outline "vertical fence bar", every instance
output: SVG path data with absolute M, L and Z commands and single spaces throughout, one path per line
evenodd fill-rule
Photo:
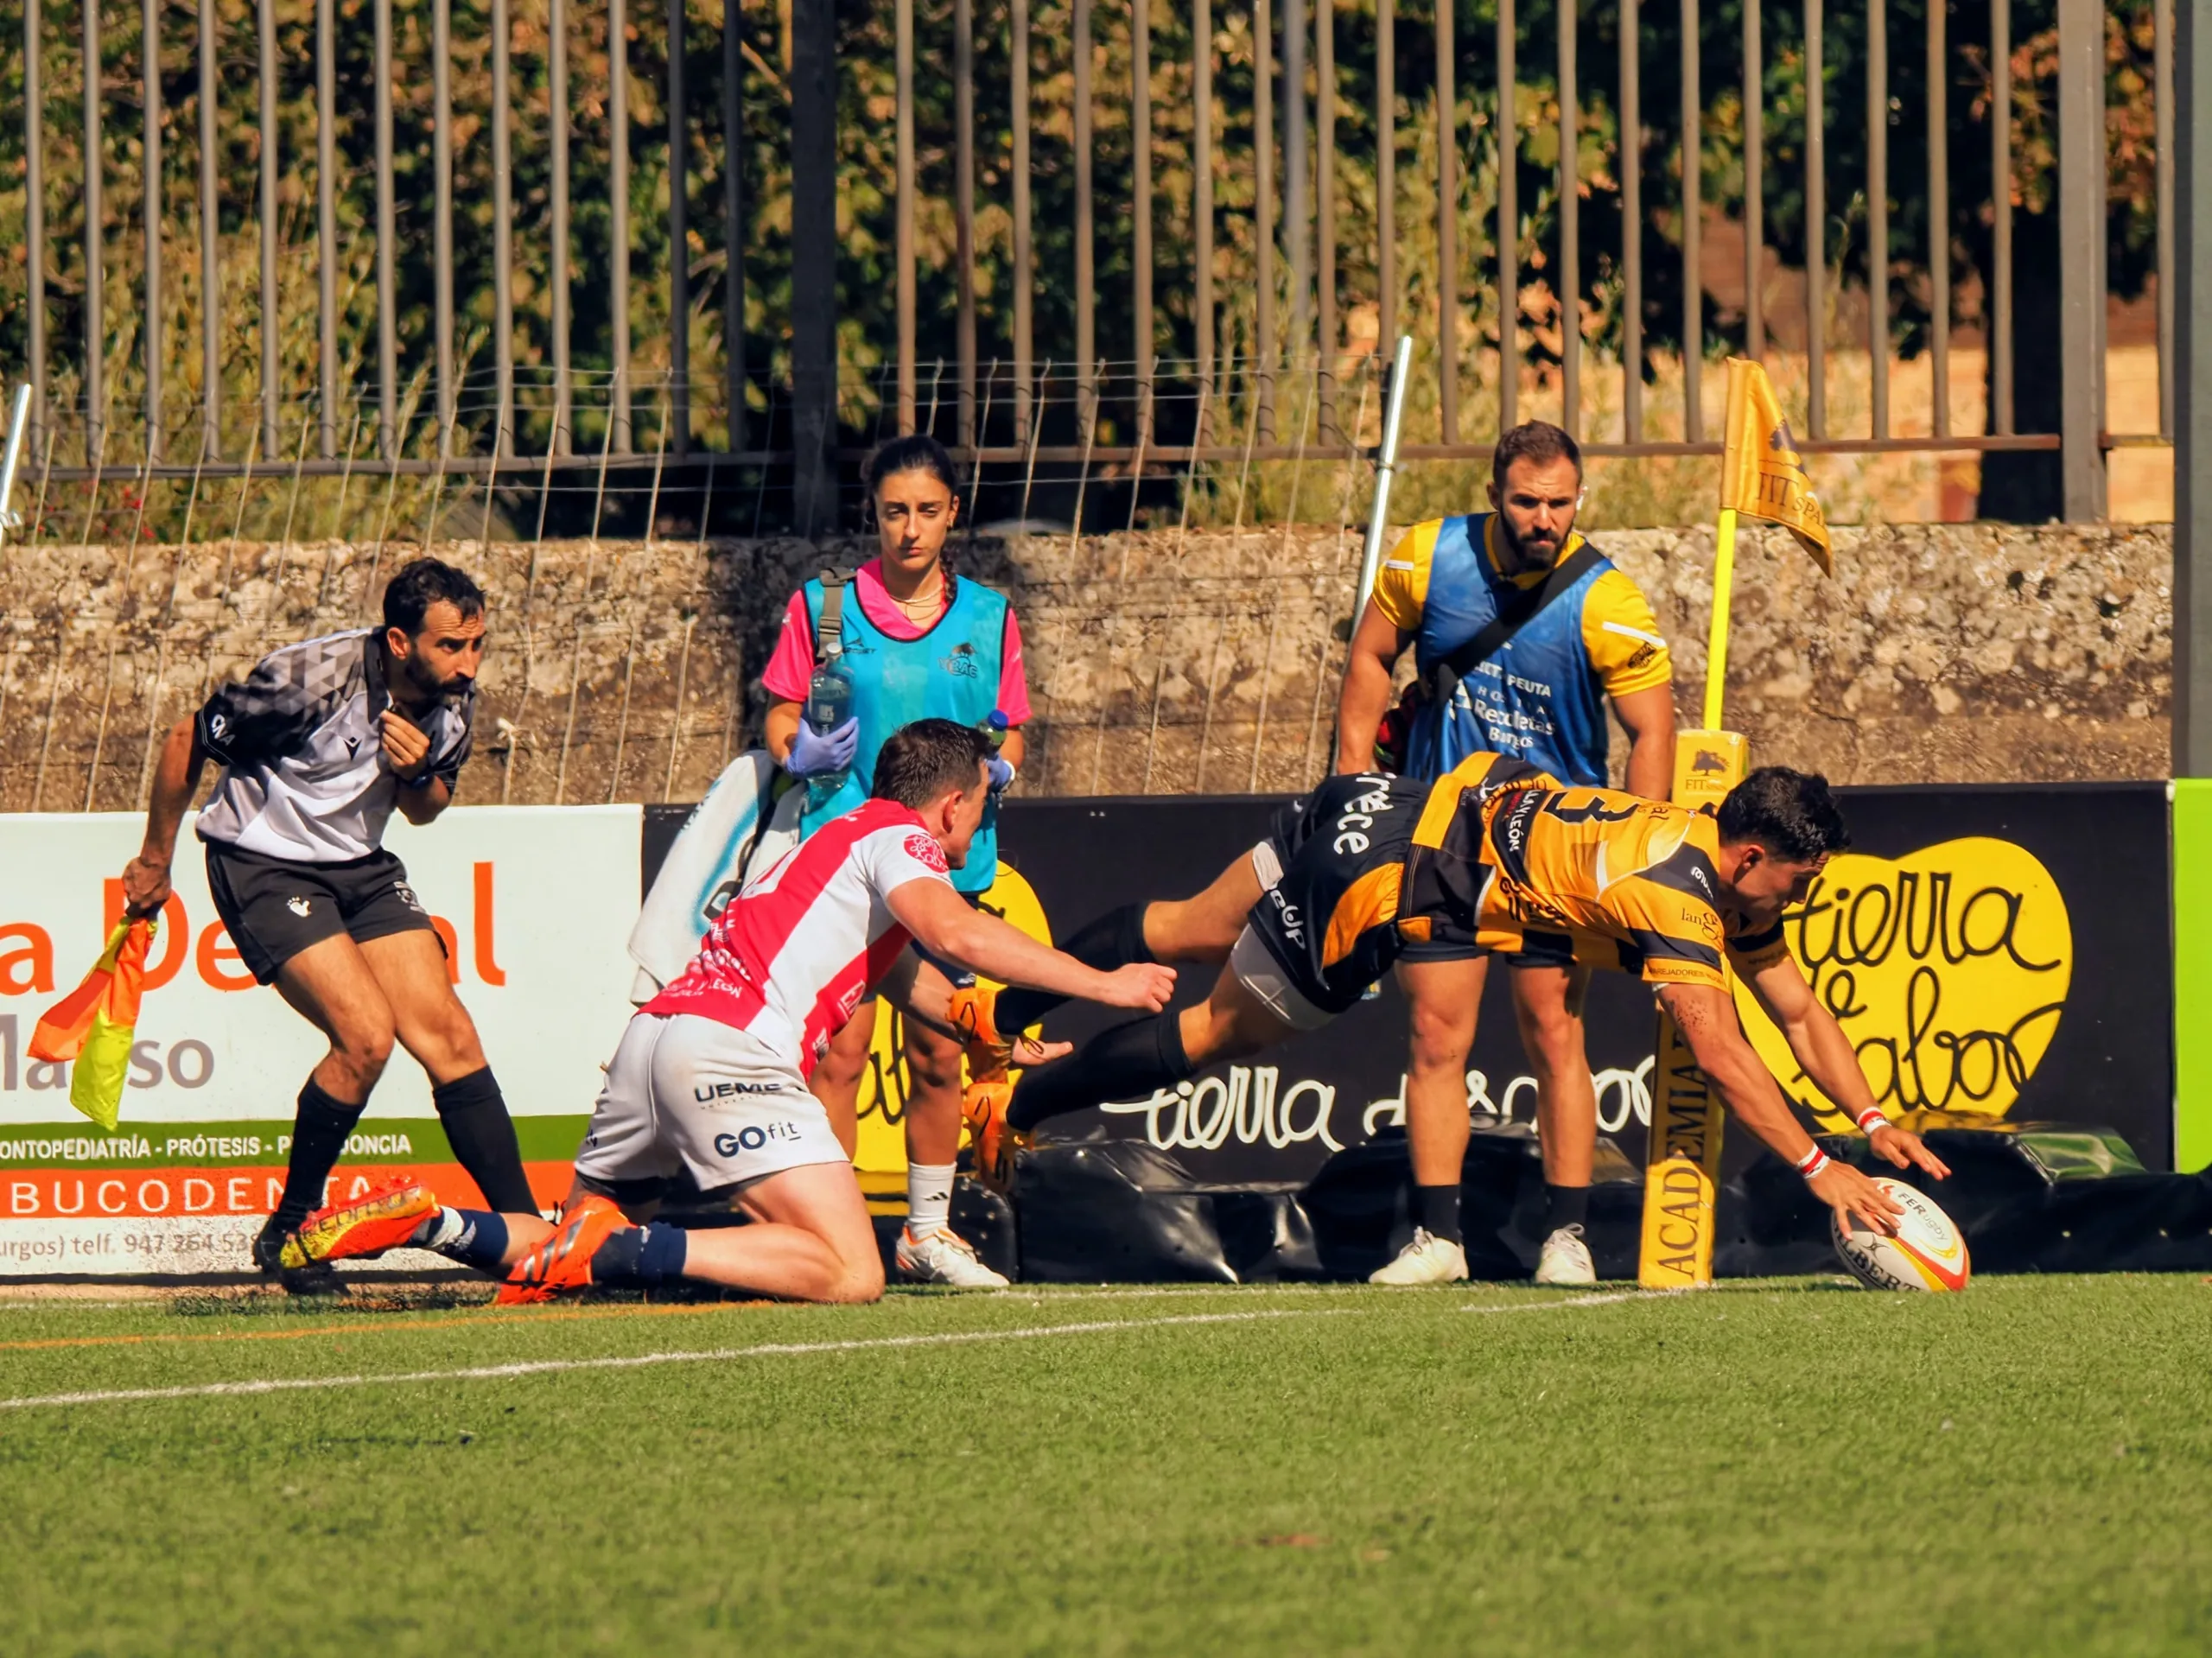
M 340 396 L 336 270 L 337 251 L 335 206 L 335 35 L 334 0 L 316 0 L 317 150 L 317 219 L 319 454 L 327 461 L 336 457 L 336 426 Z
M 554 379 L 554 405 L 550 453 L 565 457 L 572 453 L 574 427 L 571 341 L 569 143 L 571 120 L 569 84 L 569 26 L 566 0 L 549 0 L 549 130 L 550 156 L 550 325 Z M 740 0 L 725 0 L 734 9 Z
M 1307 128 L 1305 89 L 1308 22 L 1305 0 L 1282 0 L 1280 118 L 1284 186 L 1282 238 L 1290 280 L 1290 323 L 1286 345 L 1286 359 L 1294 368 L 1309 346 L 1312 246 L 1308 185 Z
M 1805 211 L 1808 427 L 1814 439 L 1827 436 L 1825 382 L 1826 323 L 1826 214 L 1825 172 L 1824 26 L 1822 0 L 1803 0 L 1806 102 L 1805 125 Z
M 451 454 L 457 402 L 454 343 L 452 104 L 451 99 L 451 0 L 433 0 L 434 298 L 435 367 L 437 431 L 435 454 L 442 459 Z
M 46 260 L 43 170 L 42 0 L 26 0 L 24 13 L 24 126 L 29 372 L 33 392 L 31 422 L 35 448 L 46 430 L 48 422 L 46 307 Z M 26 532 L 26 540 L 38 532 L 35 522 Z
M 1457 329 L 1458 295 L 1455 47 L 1456 43 L 1452 0 L 1435 0 L 1434 31 L 1435 71 L 1434 98 L 1438 156 L 1436 221 L 1438 241 L 1438 369 L 1440 442 L 1452 445 L 1459 441 Z M 1502 268 L 1500 279 L 1501 383 L 1508 378 L 1501 372 L 1506 353 L 1503 338 L 1506 281 Z M 1509 188 L 1503 179 L 1508 168 L 1501 162 L 1501 201 Z M 1500 16 L 1505 16 L 1510 0 L 1501 0 Z
M 1559 238 L 1560 269 L 1555 284 L 1560 312 L 1561 349 L 1562 427 L 1572 435 L 1579 435 L 1580 400 L 1580 258 L 1579 212 L 1579 96 L 1576 54 L 1578 18 L 1575 0 L 1557 0 L 1560 175 L 1559 194 Z
M 1501 435 L 1518 422 L 1519 372 L 1522 362 L 1519 337 L 1521 241 L 1518 206 L 1517 24 L 1514 0 L 1499 0 L 1496 29 L 1497 73 L 1497 229 L 1499 394 L 1499 430 Z M 1450 441 L 1457 441 L 1456 422 Z M 1450 359 L 1456 369 L 1456 349 Z
M 1374 124 L 1376 137 L 1376 254 L 1378 326 L 1376 349 L 1378 355 L 1390 350 L 1396 337 L 1398 289 L 1395 239 L 1395 0 L 1376 0 L 1376 80 Z
M 162 103 L 161 59 L 161 0 L 142 0 L 143 116 L 142 119 L 143 281 L 144 301 L 142 324 L 147 467 L 159 463 L 162 451 L 162 388 L 166 335 L 163 325 L 162 246 L 165 213 L 162 156 Z
M 1317 296 L 1319 431 L 1336 431 L 1335 377 L 1339 350 L 1336 286 L 1338 250 L 1334 170 L 1336 154 L 1335 120 L 1338 86 L 1335 57 L 1335 17 L 1337 0 L 1317 0 L 1315 16 L 1317 101 L 1315 109 Z
M 1879 439 L 1889 435 L 1891 283 L 1890 276 L 1888 175 L 1888 78 L 1885 0 L 1867 0 L 1867 166 L 1870 388 L 1872 436 Z
M 1992 120 L 1993 258 L 1991 351 L 1992 397 L 1997 433 L 2009 435 L 2015 432 L 2013 331 L 2012 327 L 2012 79 L 2010 0 L 1993 0 L 1991 13 L 1991 57 L 1993 71 Z
M 976 420 L 977 353 L 974 227 L 975 194 L 973 0 L 956 0 L 954 64 L 956 111 L 955 203 L 957 281 L 959 284 L 956 346 L 958 382 L 957 438 L 963 448 L 978 443 Z
M 1098 381 L 1096 349 L 1094 181 L 1092 82 L 1093 54 L 1092 0 L 1073 0 L 1072 83 L 1075 201 L 1074 272 L 1076 289 L 1077 416 L 1078 430 L 1087 442 L 1097 417 Z
M 1618 154 L 1623 225 L 1623 428 L 1625 442 L 1642 441 L 1643 361 L 1641 178 L 1643 142 L 1640 108 L 1640 25 L 1637 0 L 1618 0 L 1619 135 Z
M 1764 252 L 1764 130 L 1762 11 L 1759 0 L 1743 0 L 1741 18 L 1743 47 L 1741 92 L 1744 118 L 1744 198 L 1743 211 L 1746 355 L 1763 361 L 1766 344 L 1763 302 Z
M 1014 283 L 1014 409 L 1017 439 L 1024 443 L 1030 440 L 1033 417 L 1034 284 L 1031 193 L 1030 50 L 1027 0 L 1012 0 L 1010 22 Z M 1204 163 L 1200 163 L 1200 189 L 1204 189 Z
M 895 0 L 895 133 L 894 267 L 896 346 L 896 429 L 901 435 L 915 430 L 917 393 L 917 305 L 914 98 L 913 71 L 914 37 L 913 0 Z
M 278 60 L 276 47 L 275 0 L 258 0 L 257 20 L 259 175 L 259 308 L 262 448 L 264 454 L 274 456 L 282 451 L 279 427 L 281 411 L 281 325 L 277 296 L 276 266 L 278 220 L 279 132 L 276 118 Z
M 404 446 L 397 407 L 396 315 L 392 74 L 392 0 L 374 0 L 378 348 L 379 397 L 379 446 L 387 461 L 397 458 Z M 215 0 L 203 0 L 203 5 L 211 9 Z
M 512 284 L 512 197 L 511 26 L 509 0 L 492 0 L 491 12 L 493 73 L 492 139 L 493 187 L 493 259 L 495 402 L 494 456 L 502 459 L 514 454 L 515 406 Z
M 1701 225 L 1702 109 L 1700 78 L 1699 0 L 1680 0 L 1681 175 L 1682 290 L 1683 440 L 1693 443 L 1702 440 L 1701 375 L 1703 355 L 1703 293 L 1701 276 Z
M 83 0 L 81 34 L 83 61 L 83 181 L 85 276 L 82 320 L 86 461 L 100 448 L 105 422 L 104 340 L 104 213 L 102 202 L 101 70 L 100 0 Z
M 2174 352 L 2174 287 L 2178 276 L 2175 264 L 2175 123 L 2173 49 L 2174 32 L 2173 0 L 2154 0 L 2154 86 L 2157 294 L 2157 315 L 2160 435 L 2171 439 L 2175 432 L 2174 395 L 2177 376 Z
M 661 448 L 682 458 L 690 454 L 690 372 L 691 305 L 688 210 L 688 15 L 686 0 L 669 0 L 667 80 L 669 154 L 670 300 L 671 303 L 669 393 L 662 417 L 667 428 L 659 440 Z
M 610 182 L 609 310 L 612 343 L 609 413 L 613 453 L 628 454 L 632 449 L 630 372 L 630 136 L 626 0 L 609 0 L 607 50 L 609 65 Z
M 1130 122 L 1134 172 L 1132 212 L 1134 277 L 1133 356 L 1139 376 L 1137 429 L 1139 445 L 1149 440 L 1153 430 L 1154 391 L 1153 366 L 1158 353 L 1154 338 L 1153 139 L 1150 78 L 1150 18 L 1148 0 L 1133 0 L 1131 20 L 1132 79 Z
M 1932 371 L 1933 433 L 1939 438 L 1951 434 L 1949 361 L 1952 291 L 1948 145 L 1948 116 L 1947 7 L 1938 0 L 1926 7 L 1926 116 Z
M 2062 392 L 2061 449 L 2064 518 L 2070 523 L 2094 522 L 2105 515 L 2106 466 L 2101 441 L 2106 416 L 2104 259 L 2108 217 L 2105 63 L 2106 10 L 2101 0 L 2057 0 L 2058 88 L 2057 175 Z
M 743 17 L 741 0 L 724 0 L 722 124 L 724 140 L 725 295 L 724 316 L 728 418 L 727 449 L 733 454 L 747 448 L 746 349 L 745 338 L 743 180 Z M 702 511 L 702 535 L 706 533 L 706 518 Z M 964 10 L 970 0 L 960 0 Z
M 1253 240 L 1255 266 L 1256 340 L 1251 373 L 1257 382 L 1247 386 L 1258 398 L 1260 441 L 1273 441 L 1274 378 L 1279 350 L 1275 311 L 1274 118 L 1273 29 L 1269 0 L 1252 0 L 1253 86 L 1253 163 L 1255 170 L 1255 221 Z
M 1192 54 L 1193 191 L 1192 194 L 1195 338 L 1201 391 L 1192 444 L 1205 442 L 1205 391 L 1213 383 L 1216 368 L 1216 340 L 1213 289 L 1214 232 L 1212 70 L 1213 31 L 1211 0 L 1193 0 Z

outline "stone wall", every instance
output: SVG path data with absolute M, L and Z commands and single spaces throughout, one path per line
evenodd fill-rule
M 2171 645 L 2170 537 L 2163 527 L 1917 525 L 1840 531 L 1832 581 L 1774 531 L 1746 534 L 1740 547 L 1727 714 L 1762 757 L 1819 767 L 1853 783 L 2145 778 L 2165 774 Z M 1025 787 L 1057 793 L 1281 791 L 1298 787 L 1325 763 L 1359 547 L 1352 534 L 1277 529 L 983 542 L 963 554 L 964 568 L 1013 594 L 1026 638 L 1035 713 Z M 462 784 L 467 802 L 692 799 L 760 727 L 759 676 L 791 588 L 825 557 L 803 543 L 753 543 L 448 544 L 437 550 L 479 572 L 493 597 L 493 648 L 484 670 L 477 749 Z M 0 810 L 136 809 L 159 732 L 274 645 L 360 622 L 406 546 L 214 544 L 187 548 L 10 547 L 0 569 Z M 1649 594 L 1675 650 L 1683 722 L 1699 717 L 1713 562 L 1711 530 L 1611 532 L 1602 543 Z

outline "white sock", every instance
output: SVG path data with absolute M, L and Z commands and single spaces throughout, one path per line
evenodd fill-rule
M 909 1163 L 909 1217 L 906 1229 L 917 1239 L 948 1229 L 950 1204 L 957 1165 L 928 1166 Z
M 409 1240 L 410 1246 L 432 1250 L 438 1250 L 459 1239 L 466 1228 L 466 1222 L 455 1209 L 446 1205 L 427 1217 Z

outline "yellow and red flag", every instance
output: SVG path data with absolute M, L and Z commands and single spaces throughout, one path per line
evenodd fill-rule
M 140 918 L 118 922 L 101 956 L 80 985 L 41 1016 L 28 1046 L 31 1057 L 51 1063 L 73 1062 L 70 1091 L 71 1102 L 89 1119 L 111 1133 L 117 1127 L 143 988 L 145 966 L 157 923 L 154 918 Z
M 1787 421 L 1763 365 L 1756 361 L 1731 358 L 1727 364 L 1729 373 L 1726 442 L 1720 497 L 1720 507 L 1785 527 L 1828 575 L 1833 573 L 1829 531 Z

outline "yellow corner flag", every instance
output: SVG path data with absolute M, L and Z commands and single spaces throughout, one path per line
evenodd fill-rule
M 1786 528 L 1828 575 L 1833 573 L 1829 531 L 1787 422 L 1764 366 L 1756 361 L 1730 358 L 1726 441 L 1720 500 L 1721 509 L 1771 522 Z

